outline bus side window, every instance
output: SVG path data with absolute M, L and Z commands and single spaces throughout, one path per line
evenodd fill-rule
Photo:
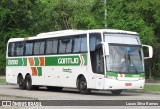
M 45 41 L 41 41 L 40 43 L 40 47 L 39 54 L 44 54 L 45 48 Z
M 34 46 L 33 54 L 37 55 L 38 53 L 39 55 L 40 43 L 41 42 L 36 42 L 35 41 Z
M 8 52 L 8 56 L 15 56 L 15 43 L 9 43 Z
M 72 41 L 74 40 L 70 39 L 71 40 L 67 43 L 66 48 L 66 53 L 71 53 L 72 51 Z
M 35 42 L 34 45 L 34 50 L 33 54 L 36 55 L 40 54 L 44 54 L 45 45 L 45 41 L 38 41 L 40 42 Z
M 46 54 L 51 54 L 52 52 L 52 47 L 53 41 L 51 40 L 47 40 L 46 43 Z
M 57 53 L 58 45 L 58 39 L 56 38 L 52 39 L 48 39 L 46 42 L 46 54 L 56 54 Z
M 81 38 L 80 40 L 79 36 L 75 36 L 77 37 L 74 37 L 74 42 L 73 49 L 73 53 L 77 53 L 80 52 L 80 46 Z
M 84 35 L 79 36 L 81 37 L 81 52 L 87 52 L 87 39 L 86 34 Z
M 67 36 L 67 37 L 59 39 L 59 53 L 72 53 L 72 44 L 73 46 L 72 41 L 73 41 L 71 37 L 69 36 Z
M 16 50 L 15 55 L 18 56 L 22 56 L 23 54 L 24 46 L 23 42 L 17 42 L 16 45 Z
M 26 55 L 32 55 L 33 49 L 33 43 L 31 42 L 27 42 L 25 46 L 26 47 L 25 54 Z
M 65 53 L 66 51 L 66 46 L 67 48 L 66 42 L 63 42 L 61 38 L 59 41 L 59 53 Z
M 86 34 L 84 34 L 74 37 L 73 51 L 73 53 L 77 53 L 82 52 L 80 53 L 87 52 L 87 39 Z
M 58 39 L 57 38 L 53 40 L 52 49 L 53 50 L 51 50 L 53 54 L 56 54 L 58 51 Z

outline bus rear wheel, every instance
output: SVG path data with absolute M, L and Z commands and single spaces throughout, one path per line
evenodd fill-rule
M 111 90 L 112 94 L 115 95 L 120 95 L 122 91 L 123 90 Z
M 26 85 L 26 89 L 29 90 L 33 90 L 34 88 L 34 86 L 32 84 L 32 80 L 30 75 L 27 75 L 25 81 Z
M 79 81 L 78 87 L 80 94 L 87 94 L 91 93 L 91 90 L 89 89 L 87 89 L 87 82 L 85 78 L 83 77 L 82 76 L 79 80 Z
M 25 80 L 24 80 L 22 75 L 21 74 L 18 78 L 18 80 L 19 88 L 23 90 L 27 88 L 26 87 Z

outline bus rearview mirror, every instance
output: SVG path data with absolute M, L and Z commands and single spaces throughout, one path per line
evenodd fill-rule
M 152 46 L 146 45 L 142 45 L 142 47 L 147 48 L 147 52 L 149 53 L 147 57 L 145 56 L 144 55 L 144 59 L 148 59 L 153 57 L 153 50 Z M 145 52 L 144 49 L 143 51 Z

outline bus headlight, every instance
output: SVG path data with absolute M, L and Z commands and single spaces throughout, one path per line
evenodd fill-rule
M 144 80 L 146 78 L 144 77 L 139 77 L 139 80 Z

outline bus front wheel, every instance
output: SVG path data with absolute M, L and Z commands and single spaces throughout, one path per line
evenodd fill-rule
M 123 90 L 111 90 L 112 94 L 115 95 L 120 95 L 122 91 Z
M 87 83 L 85 78 L 83 77 L 82 76 L 79 80 L 78 88 L 81 95 L 82 94 L 87 94 L 91 93 L 91 90 L 89 89 L 87 89 Z

